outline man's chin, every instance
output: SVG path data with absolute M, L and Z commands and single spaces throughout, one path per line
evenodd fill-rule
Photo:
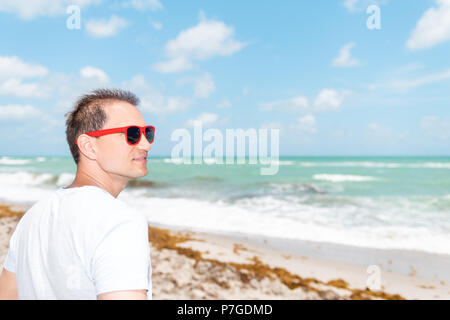
M 147 175 L 148 173 L 148 168 L 147 167 L 143 168 L 142 167 L 142 171 L 141 169 L 140 172 L 135 173 L 139 176 L 137 177 L 143 177 Z
M 131 179 L 135 179 L 143 177 L 147 175 L 148 173 L 148 168 L 144 167 L 146 168 L 143 167 L 137 170 L 135 166 L 133 169 L 128 171 L 126 175 L 128 177 Z

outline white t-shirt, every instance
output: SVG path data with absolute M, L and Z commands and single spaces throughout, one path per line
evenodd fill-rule
M 60 188 L 48 198 L 40 200 L 31 207 L 20 220 L 10 240 L 10 247 L 4 265 L 5 269 L 16 274 L 19 299 L 96 299 L 98 294 L 114 291 L 147 289 L 147 300 L 152 300 L 152 274 L 148 236 L 148 225 L 144 216 L 129 207 L 122 201 L 115 198 L 104 189 L 94 186 L 84 186 L 77 188 Z

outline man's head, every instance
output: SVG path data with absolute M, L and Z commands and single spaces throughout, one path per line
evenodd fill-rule
M 126 133 L 120 133 L 109 134 L 99 137 L 93 137 L 86 135 L 87 132 L 133 125 L 142 127 L 146 125 L 143 117 L 137 108 L 139 100 L 133 93 L 117 89 L 98 89 L 81 97 L 76 103 L 73 110 L 67 113 L 66 128 L 66 137 L 74 160 L 78 166 L 82 165 L 92 171 L 90 174 L 98 174 L 100 178 L 106 175 L 109 179 L 113 180 L 117 177 L 124 181 L 144 176 L 148 173 L 147 162 L 140 162 L 133 159 L 146 156 L 152 145 L 143 136 L 137 145 L 129 145 L 126 141 Z

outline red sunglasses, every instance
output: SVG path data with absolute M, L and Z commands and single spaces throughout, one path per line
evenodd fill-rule
M 127 127 L 112 128 L 85 133 L 90 136 L 97 137 L 117 133 L 126 133 L 126 140 L 129 145 L 135 145 L 139 143 L 141 139 L 142 134 L 144 134 L 150 144 L 153 143 L 155 130 L 154 126 L 146 126 L 142 127 L 136 126 L 125 126 Z M 77 145 L 77 140 L 76 143 Z

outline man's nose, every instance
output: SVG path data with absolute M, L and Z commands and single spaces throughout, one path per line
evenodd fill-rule
M 147 150 L 147 151 L 151 149 L 151 145 L 147 139 L 145 135 L 146 134 L 142 134 L 140 141 L 138 145 L 138 148 L 143 150 Z

